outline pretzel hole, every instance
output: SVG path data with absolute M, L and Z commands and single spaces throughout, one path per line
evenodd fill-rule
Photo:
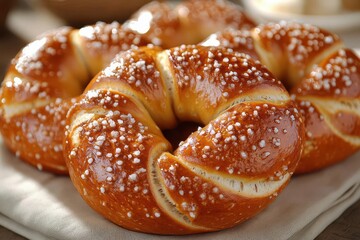
M 179 123 L 175 128 L 172 129 L 162 130 L 162 133 L 171 144 L 173 149 L 177 149 L 179 145 L 180 142 L 186 140 L 189 136 L 192 133 L 196 131 L 199 127 L 203 128 L 203 125 L 199 123 L 187 121 Z

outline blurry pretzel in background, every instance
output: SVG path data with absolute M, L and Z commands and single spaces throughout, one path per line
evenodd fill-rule
M 279 79 L 289 88 L 293 98 L 298 104 L 305 121 L 306 133 L 304 151 L 295 173 L 304 173 L 317 170 L 346 159 L 360 148 L 360 60 L 352 50 L 345 48 L 341 40 L 336 35 L 314 26 L 306 24 L 280 22 L 261 25 L 249 31 L 229 30 L 212 35 L 200 45 L 209 46 L 221 46 L 246 53 L 259 60 Z
M 155 1 L 146 5 L 137 11 L 128 21 L 124 23 L 124 26 L 148 37 L 154 44 L 167 48 L 178 46 L 182 44 L 196 44 L 203 40 L 211 34 L 217 31 L 221 31 L 228 28 L 239 29 L 250 29 L 256 25 L 243 11 L 241 7 L 231 2 L 220 0 L 193 0 L 191 1 L 184 1 L 176 5 L 166 2 L 159 2 Z
M 143 13 L 147 16 L 148 32 L 135 32 L 131 29 L 135 20 L 129 20 L 128 27 L 122 27 L 119 23 L 106 24 L 102 23 L 77 29 L 66 27 L 51 31 L 44 34 L 21 50 L 11 63 L 2 85 L 0 99 L 0 130 L 6 145 L 22 159 L 40 169 L 64 174 L 68 172 L 63 158 L 62 145 L 65 129 L 65 116 L 75 97 L 81 94 L 83 90 L 92 77 L 111 61 L 114 56 L 121 51 L 151 43 L 163 45 L 169 45 L 179 43 L 170 41 L 171 35 L 175 32 L 181 36 L 187 36 L 191 27 L 203 28 L 205 21 L 210 21 L 206 32 L 191 38 L 186 38 L 187 41 L 195 43 L 205 38 L 207 33 L 212 33 L 228 27 L 249 28 L 255 25 L 244 14 L 239 7 L 226 1 L 214 1 L 197 0 L 180 3 L 173 11 L 164 3 L 153 3 L 144 7 L 138 15 L 143 17 Z M 195 7 L 202 10 L 194 15 L 196 11 Z M 176 38 L 180 42 L 186 40 Z M 191 15 L 185 14 L 190 11 Z
M 247 55 L 223 48 L 183 45 L 167 50 L 145 47 L 121 53 L 112 63 L 93 79 L 69 111 L 67 118 L 67 134 L 64 145 L 64 153 L 73 183 L 85 201 L 95 210 L 113 222 L 130 230 L 161 234 L 186 234 L 215 231 L 231 227 L 250 218 L 270 204 L 287 184 L 299 160 L 302 150 L 304 129 L 302 119 L 288 93 L 283 86 L 267 69 Z M 173 152 L 172 147 L 160 130 L 173 127 L 181 121 L 192 121 L 205 125 L 194 132 Z

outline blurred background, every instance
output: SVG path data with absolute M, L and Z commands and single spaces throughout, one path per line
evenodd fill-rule
M 98 21 L 110 22 L 115 20 L 121 22 L 125 20 L 140 7 L 151 0 L 40 0 L 0 0 L 0 27 L 3 31 L 6 28 L 15 33 L 26 41 L 32 40 L 37 35 L 49 29 L 63 25 L 71 25 L 76 27 L 80 27 L 87 24 L 92 24 Z M 233 0 L 231 1 L 243 6 L 246 10 L 256 21 L 261 22 L 284 20 L 294 20 L 304 22 L 311 23 L 335 32 L 342 34 L 353 30 L 360 27 L 360 0 Z

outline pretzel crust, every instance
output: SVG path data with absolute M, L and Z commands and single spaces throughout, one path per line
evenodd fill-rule
M 151 48 L 141 48 L 122 53 L 92 81 L 70 110 L 67 119 L 67 135 L 65 139 L 64 150 L 71 178 L 75 186 L 86 202 L 99 213 L 120 226 L 136 231 L 161 234 L 185 234 L 214 231 L 231 227 L 255 215 L 267 206 L 287 184 L 301 155 L 304 130 L 301 116 L 283 85 L 264 67 L 246 55 L 221 48 L 186 45 L 166 50 Z M 205 125 L 194 132 L 173 151 L 171 145 L 160 130 L 175 125 L 180 121 L 193 121 Z M 133 75 L 137 80 L 132 80 Z
M 304 118 L 306 133 L 304 151 L 297 169 L 295 173 L 305 173 L 315 171 L 344 160 L 360 149 L 360 126 L 359 121 L 360 111 L 359 107 L 360 85 L 360 59 L 352 50 L 344 48 L 343 44 L 338 36 L 317 27 L 306 24 L 280 22 L 261 25 L 249 31 L 229 30 L 212 35 L 200 44 L 207 46 L 220 46 L 246 53 L 261 61 L 290 90 L 292 97 L 297 103 Z

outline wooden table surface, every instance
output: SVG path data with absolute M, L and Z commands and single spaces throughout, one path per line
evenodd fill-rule
M 34 33 L 33 29 L 19 33 L 16 24 L 22 24 L 19 16 L 23 17 L 22 21 L 24 22 L 29 20 L 28 18 L 35 17 L 17 12 L 9 17 L 12 18 L 12 22 L 8 24 L 9 28 L 1 31 L 0 36 L 0 79 L 3 79 L 8 65 L 10 61 L 16 54 L 30 39 Z M 336 220 L 323 231 L 316 239 L 320 240 L 347 239 L 360 240 L 360 200 L 359 200 L 349 208 Z M 348 46 L 360 48 L 360 29 L 354 32 L 346 33 L 345 40 Z M 0 227 L 0 239 L 16 240 L 27 239 L 1 226 Z M 40 26 L 37 31 L 41 32 L 42 28 L 46 28 L 46 26 L 42 25 L 44 23 L 43 18 L 47 18 L 46 14 L 42 16 L 38 16 L 31 20 L 34 26 L 37 22 Z

